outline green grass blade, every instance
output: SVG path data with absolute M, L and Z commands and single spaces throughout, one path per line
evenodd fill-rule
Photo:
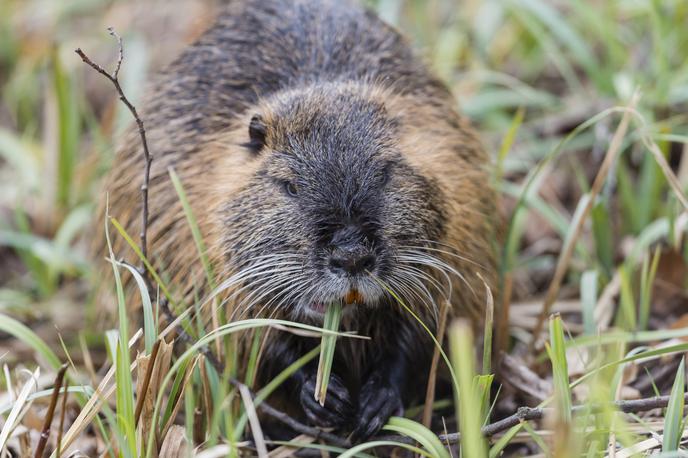
M 525 111 L 524 107 L 519 107 L 515 114 L 507 131 L 501 143 L 497 156 L 497 163 L 496 161 L 494 176 L 497 183 L 501 182 L 504 170 L 504 162 L 508 153 L 511 149 L 516 138 L 517 133 L 520 127 L 523 122 Z
M 414 446 L 399 442 L 382 440 L 366 442 L 353 447 L 340 455 L 339 458 L 351 458 L 356 456 L 363 451 L 378 447 L 388 446 L 389 447 L 400 447 L 411 451 L 419 455 L 430 458 L 436 458 L 435 456 L 429 453 L 424 450 Z
M 685 357 L 682 358 L 676 373 L 670 396 L 670 400 L 667 409 L 664 421 L 664 431 L 662 447 L 663 452 L 677 451 L 683 434 L 684 413 L 685 374 Z
M 57 193 L 56 197 L 58 208 L 67 209 L 71 203 L 71 195 L 77 154 L 80 135 L 80 124 L 78 107 L 72 88 L 72 83 L 68 74 L 63 67 L 59 54 L 59 50 L 55 49 L 53 53 L 53 84 L 57 101 L 58 119 L 59 126 L 58 130 L 59 142 L 57 169 Z
M 116 354 L 116 400 L 118 429 L 125 439 L 124 443 L 119 444 L 121 450 L 120 455 L 133 457 L 137 456 L 136 447 L 136 439 L 134 415 L 133 388 L 128 351 L 127 347 L 122 345 L 122 339 L 120 338 L 117 343 Z
M 59 272 L 82 272 L 87 270 L 87 265 L 83 258 L 70 251 L 69 249 L 58 245 L 53 241 L 24 231 L 20 232 L 5 230 L 0 230 L 0 246 L 8 246 L 18 250 L 22 250 L 39 260 L 43 267 L 48 269 L 52 275 Z
M 406 418 L 400 417 L 391 417 L 383 428 L 385 430 L 397 432 L 413 439 L 423 446 L 433 456 L 437 458 L 449 458 L 450 456 L 446 449 L 436 435 L 422 424 Z
M 601 371 L 618 365 L 640 360 L 650 360 L 660 358 L 664 356 L 680 353 L 688 352 L 688 343 L 682 343 L 649 350 L 642 351 L 614 362 L 610 362 L 592 370 L 575 380 L 570 386 L 573 388 L 585 382 L 597 374 Z
M 122 281 L 120 276 L 118 264 L 112 247 L 108 226 L 108 221 L 106 217 L 104 225 L 107 246 L 115 280 L 118 313 L 119 329 L 118 341 L 116 347 L 115 365 L 117 422 L 119 433 L 124 437 L 125 443 L 119 443 L 120 456 L 137 457 L 136 442 L 136 426 L 134 416 L 134 394 L 129 351 L 127 343 L 129 341 L 128 324 L 129 319 Z
M 164 412 L 161 418 L 160 425 L 161 429 L 166 424 L 167 424 L 173 412 L 175 400 L 178 398 L 184 380 L 187 374 L 188 367 L 191 362 L 191 359 L 186 359 L 183 363 L 178 366 L 176 371 L 174 371 L 174 380 L 168 398 L 169 399 Z
M 524 422 L 523 427 L 529 435 L 533 441 L 541 450 L 545 456 L 552 456 L 549 448 L 545 442 L 540 434 L 531 426 L 529 422 Z
M 257 364 L 258 362 L 259 352 L 261 348 L 262 337 L 263 337 L 262 329 L 257 329 L 254 333 L 252 340 L 246 372 L 244 382 L 249 388 L 253 387 L 258 368 Z
M 561 317 L 556 316 L 550 320 L 550 341 L 548 349 L 553 372 L 553 383 L 557 408 L 556 410 L 560 420 L 567 424 L 571 424 L 571 409 L 572 405 L 568 374 L 568 365 L 566 357 L 566 349 L 563 326 Z
M 491 373 L 492 350 L 492 343 L 494 324 L 494 299 L 490 288 L 485 282 L 484 284 L 486 290 L 485 319 L 484 323 L 483 340 L 482 374 L 487 376 Z
M 61 367 L 60 359 L 44 341 L 28 327 L 15 319 L 0 313 L 0 331 L 8 334 L 16 338 L 33 349 L 43 360 L 49 364 L 52 369 L 57 370 Z
M 90 224 L 93 216 L 93 212 L 92 205 L 88 204 L 84 204 L 76 207 L 70 211 L 63 221 L 54 237 L 54 244 L 62 249 L 68 249 L 70 245 L 79 233 Z
M 597 303 L 597 297 L 598 275 L 596 270 L 588 270 L 583 273 L 581 277 L 580 290 L 582 313 L 584 329 L 585 334 L 590 335 L 594 335 L 596 332 L 596 325 L 594 315 L 595 308 Z
M 480 411 L 479 415 L 481 419 L 481 426 L 487 423 L 489 414 L 491 389 L 494 378 L 494 374 L 490 374 L 486 375 L 476 375 L 474 378 L 474 390 L 479 399 Z
M 599 199 L 593 207 L 590 215 L 594 242 L 595 242 L 595 253 L 607 276 L 611 276 L 614 265 L 614 253 L 615 247 L 612 239 L 613 233 L 608 210 L 603 199 Z
M 213 290 L 216 286 L 215 275 L 208 257 L 207 249 L 196 218 L 193 212 L 186 193 L 178 176 L 171 166 L 168 170 L 171 180 L 181 203 L 195 243 L 208 283 Z
M 489 458 L 496 458 L 502 456 L 503 451 L 511 442 L 514 438 L 520 431 L 523 426 L 523 422 L 511 428 L 498 439 L 490 449 L 489 454 Z
M 329 334 L 322 337 L 320 357 L 317 372 L 316 381 L 315 398 L 321 405 L 325 405 L 326 394 L 335 353 L 336 335 Z M 337 302 L 328 305 L 324 319 L 323 329 L 336 332 L 339 328 L 342 312 L 342 304 Z
M 144 340 L 146 353 L 150 354 L 158 334 L 155 323 L 158 321 L 154 318 L 153 308 L 148 289 L 143 278 L 137 269 L 127 264 L 117 262 L 117 266 L 126 268 L 132 275 L 138 287 L 142 301 L 142 305 L 144 322 Z
M 110 217 L 110 221 L 127 243 L 134 251 L 138 257 L 143 263 L 156 284 L 160 287 L 160 289 L 173 306 L 176 304 L 165 282 L 160 277 L 154 268 L 150 263 L 148 259 L 144 257 L 140 248 L 134 241 L 124 228 L 115 217 Z
M 651 300 L 652 290 L 660 259 L 661 254 L 661 250 L 660 246 L 656 246 L 651 262 L 646 258 L 644 258 L 641 276 L 639 315 L 639 329 L 643 330 L 647 329 L 651 310 Z
M 282 445 L 294 448 L 301 448 L 333 452 L 337 454 L 336 456 L 341 456 L 339 455 L 348 451 L 342 448 L 333 446 L 320 444 L 316 443 L 304 442 L 300 440 L 294 439 L 290 441 L 286 441 L 274 440 L 268 442 L 277 445 Z M 368 454 L 362 452 L 358 452 L 355 456 L 358 458 L 376 458 L 372 455 Z
M 481 415 L 476 415 L 481 409 L 480 395 L 476 391 L 476 386 L 474 382 L 475 372 L 475 367 L 473 350 L 474 346 L 473 333 L 469 325 L 462 320 L 452 325 L 449 334 L 449 338 L 452 361 L 457 373 L 459 389 L 455 394 L 455 400 L 461 435 L 461 448 L 463 456 L 479 458 L 487 456 L 487 452 L 485 440 L 481 432 L 482 419 Z
M 637 328 L 637 317 L 635 300 L 631 284 L 630 274 L 626 265 L 622 265 L 619 269 L 620 282 L 621 284 L 620 291 L 619 310 L 616 316 L 615 323 L 617 327 L 630 331 L 635 331 Z
M 592 51 L 585 40 L 572 25 L 571 22 L 566 20 L 550 3 L 539 0 L 512 0 L 520 7 L 528 11 L 546 26 L 551 34 L 556 37 L 558 41 L 569 49 L 577 61 L 593 74 L 596 67 L 596 60 Z

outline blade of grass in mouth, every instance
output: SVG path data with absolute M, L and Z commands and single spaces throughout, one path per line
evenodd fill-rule
M 336 336 L 332 335 L 323 335 L 322 340 L 320 356 L 317 373 L 316 381 L 315 398 L 321 405 L 325 404 L 326 395 L 334 356 L 335 352 Z M 342 306 L 341 302 L 335 302 L 328 305 L 324 318 L 323 329 L 338 332 L 342 313 Z

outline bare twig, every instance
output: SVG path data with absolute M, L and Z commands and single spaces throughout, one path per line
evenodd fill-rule
M 545 297 L 542 310 L 539 316 L 529 344 L 529 353 L 533 354 L 538 342 L 544 323 L 557 296 L 566 273 L 578 239 L 582 231 L 585 222 L 595 203 L 596 197 L 600 192 L 619 153 L 634 109 L 640 96 L 636 93 L 629 104 L 610 143 L 609 147 L 591 188 L 588 199 L 578 221 L 571 234 L 558 259 L 553 279 L 550 284 Z
M 542 418 L 546 409 L 525 407 L 520 407 L 515 414 L 493 423 L 487 425 L 481 429 L 481 431 L 485 437 L 490 437 L 500 432 L 508 429 L 522 422 Z M 455 443 L 459 438 L 458 433 L 453 433 L 442 439 L 446 442 Z M 456 439 L 452 440 L 453 436 Z
M 572 407 L 572 414 L 594 414 L 599 413 L 609 408 L 614 408 L 626 413 L 636 413 L 643 412 L 659 408 L 664 408 L 668 405 L 670 396 L 661 396 L 634 400 L 626 400 L 618 401 L 605 405 L 582 405 Z M 515 414 L 493 423 L 486 425 L 481 430 L 484 436 L 489 437 L 493 436 L 510 428 L 517 425 L 522 422 L 542 419 L 551 408 L 542 408 L 520 407 Z M 456 443 L 459 441 L 460 437 L 458 433 L 452 433 L 438 436 L 443 442 Z M 688 392 L 684 397 L 688 402 Z
M 130 111 L 136 122 L 141 140 L 145 162 L 143 181 L 141 188 L 142 196 L 142 207 L 140 239 L 141 241 L 141 251 L 144 258 L 148 258 L 147 236 L 149 211 L 148 206 L 148 193 L 150 178 L 150 173 L 153 157 L 149 151 L 144 124 L 139 116 L 135 107 L 129 100 L 124 93 L 118 78 L 124 56 L 122 38 L 116 33 L 112 27 L 108 27 L 108 32 L 118 41 L 118 58 L 115 69 L 112 74 L 108 73 L 103 67 L 92 61 L 79 47 L 75 51 L 85 63 L 112 82 L 122 102 Z M 138 270 L 148 284 L 148 279 L 147 270 L 143 262 Z
M 64 377 L 68 367 L 68 364 L 64 363 L 61 367 L 57 374 L 54 385 L 53 391 L 51 397 L 49 407 L 44 422 L 40 438 L 35 451 L 34 457 L 38 458 L 42 457 L 49 437 L 55 409 L 63 383 Z
M 69 394 L 68 390 L 68 386 L 65 385 L 62 400 L 58 432 L 57 441 L 57 445 L 56 449 L 58 457 L 61 456 L 62 444 L 62 438 L 64 431 L 64 423 L 66 412 L 67 401 Z

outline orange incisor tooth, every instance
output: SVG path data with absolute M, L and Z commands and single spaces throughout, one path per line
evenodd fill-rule
M 345 304 L 348 305 L 356 303 L 362 303 L 363 299 L 362 295 L 355 289 L 351 289 L 346 295 L 344 299 Z

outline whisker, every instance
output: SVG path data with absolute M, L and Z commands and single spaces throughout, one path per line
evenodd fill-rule
M 413 289 L 413 287 L 405 286 L 398 278 L 390 279 L 388 281 L 390 289 L 400 291 L 407 291 L 406 293 L 402 293 L 400 299 L 404 300 L 407 306 L 409 306 L 408 300 L 413 298 L 413 296 L 419 297 L 419 298 L 427 310 L 431 312 L 435 320 L 437 320 L 437 307 L 433 298 L 429 296 L 430 301 L 432 305 L 428 304 L 424 299 L 420 298 L 418 292 Z M 409 288 L 411 288 L 411 294 L 408 293 Z
M 404 264 L 397 266 L 396 269 L 409 275 L 414 275 L 427 282 L 431 284 L 437 291 L 441 295 L 446 299 L 450 296 L 451 292 L 451 282 L 445 289 L 439 281 L 427 273 L 420 269 L 410 264 L 404 263 Z
M 288 262 L 276 263 L 272 263 L 268 261 L 264 261 L 264 262 L 253 264 L 249 267 L 240 270 L 221 282 L 208 296 L 208 300 L 213 298 L 241 280 L 245 279 L 248 275 L 265 268 L 284 267 L 290 266 L 297 267 L 302 267 L 301 263 Z
M 458 253 L 462 251 L 457 248 L 457 247 L 441 242 L 429 240 L 430 239 L 419 239 L 419 241 L 442 246 L 449 249 L 453 250 L 453 252 L 431 247 L 425 246 L 403 246 L 399 248 L 408 248 L 413 249 L 428 250 L 445 254 L 475 265 L 485 270 L 488 270 L 488 268 L 482 264 L 475 260 Z
M 433 308 L 419 292 L 416 287 L 418 285 L 423 286 L 421 282 L 417 282 L 415 278 L 411 276 L 402 277 L 398 276 L 389 280 L 387 280 L 396 284 L 396 289 L 400 291 L 405 298 L 410 299 L 416 298 L 431 312 Z M 425 290 L 432 303 L 432 297 L 425 288 Z
M 435 268 L 441 271 L 452 273 L 462 280 L 471 292 L 477 297 L 477 296 L 474 290 L 463 274 L 445 262 L 433 256 L 423 253 L 410 251 L 406 251 L 405 254 L 397 255 L 397 259 L 404 261 L 409 261 Z
M 288 275 L 282 275 L 279 279 L 270 281 L 269 283 L 253 283 L 247 284 L 238 291 L 243 291 L 249 288 L 256 288 L 248 294 L 236 305 L 235 312 L 247 313 L 249 309 L 263 298 L 293 281 L 294 276 Z M 235 316 L 233 312 L 232 317 Z
M 288 304 L 296 298 L 304 293 L 306 288 L 305 286 L 298 286 L 293 289 L 285 290 L 286 293 L 280 300 L 273 308 L 275 312 L 279 311 L 284 304 Z M 271 302 L 279 297 L 279 295 L 269 301 L 263 308 L 269 306 Z M 303 283 L 299 282 L 298 285 Z M 308 289 L 312 289 L 315 285 L 314 286 Z
M 446 270 L 435 265 L 431 265 L 425 262 L 418 261 L 417 258 L 419 256 L 423 258 L 436 261 L 441 262 L 441 261 L 429 255 L 421 253 L 406 251 L 411 254 L 414 258 L 410 260 L 408 259 L 397 257 L 397 260 L 401 261 L 401 263 L 408 266 L 415 264 L 423 265 L 434 268 L 438 272 L 443 276 L 447 283 L 448 289 L 448 296 L 451 297 L 453 290 L 452 286 L 453 284 Z M 465 278 L 459 273 L 459 277 L 465 282 L 466 282 Z
M 300 284 L 299 283 L 300 278 L 289 278 L 284 281 L 282 281 L 277 284 L 271 284 L 272 287 L 258 297 L 245 309 L 247 313 L 250 309 L 250 308 L 258 304 L 266 297 L 278 290 L 278 293 L 272 296 L 260 309 L 257 314 L 258 316 L 262 314 L 265 309 L 271 306 L 271 304 L 281 297 L 288 296 L 293 293 L 296 288 L 283 288 L 290 283 Z

